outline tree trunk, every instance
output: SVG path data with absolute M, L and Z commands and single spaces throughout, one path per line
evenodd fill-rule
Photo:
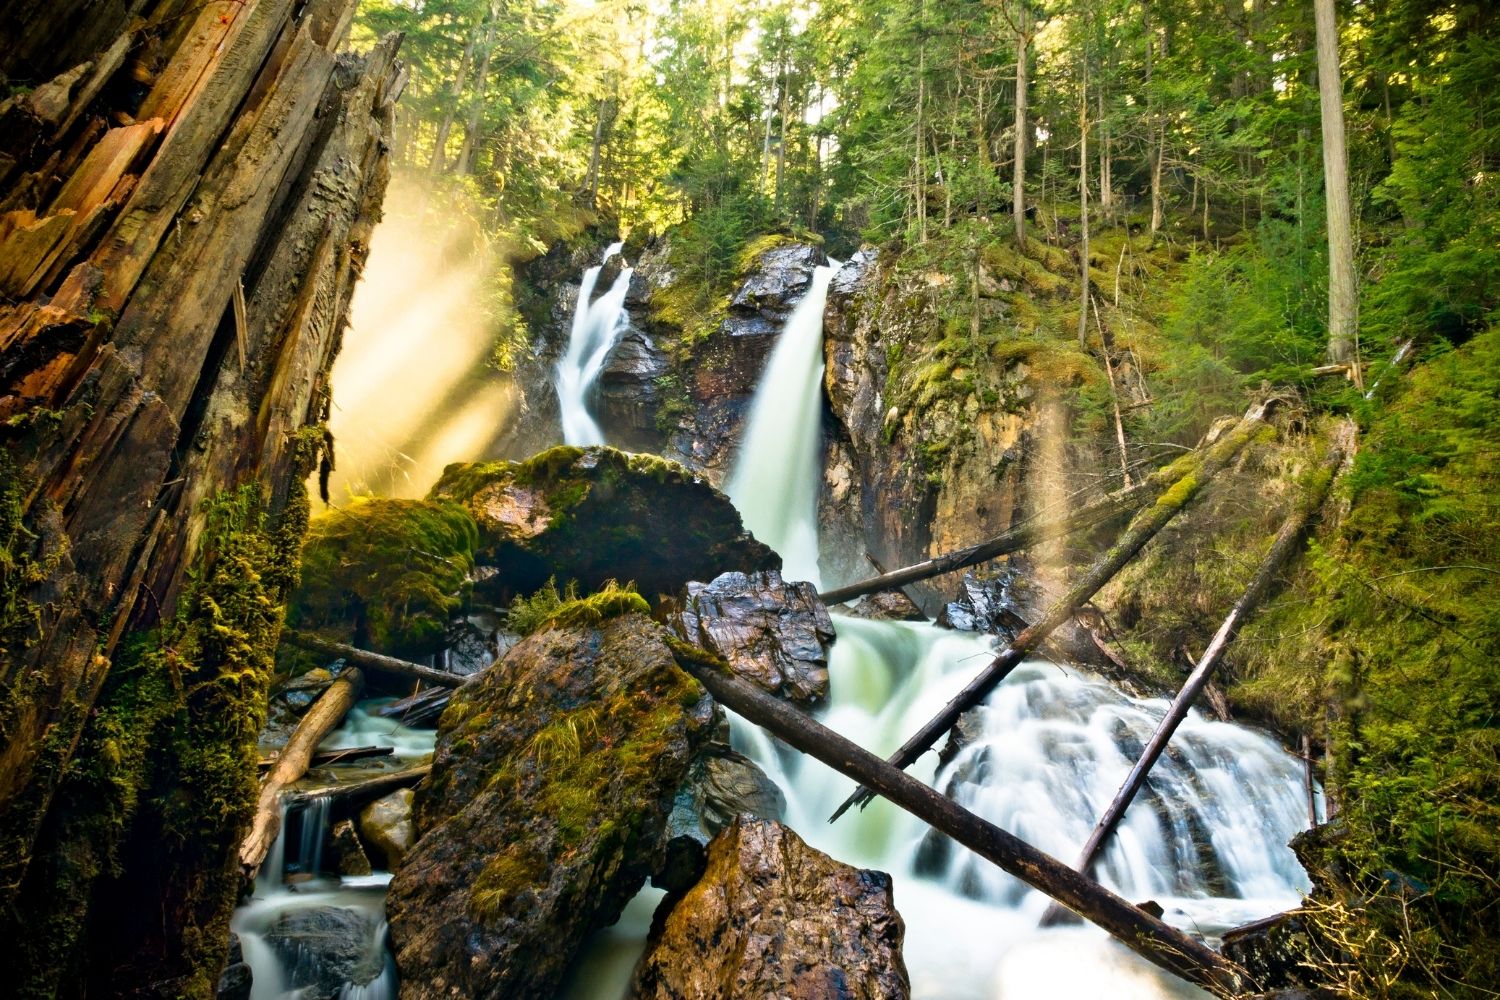
M 1081 283 L 1078 330 L 1079 348 L 1087 353 L 1087 326 L 1090 292 L 1090 237 L 1088 183 L 1088 128 L 1087 105 L 1087 80 L 1085 71 L 1079 105 L 1080 146 L 1079 163 L 1079 200 L 1081 233 L 1080 256 Z
M 0 638 L 0 965 L 26 971 L 20 992 L 121 994 L 144 990 L 211 996 L 239 880 L 237 849 L 254 812 L 255 742 L 285 597 L 292 583 L 308 505 L 301 485 L 321 450 L 326 378 L 384 189 L 395 100 L 403 81 L 392 37 L 363 57 L 338 55 L 354 13 L 354 0 L 257 0 L 241 4 L 140 0 L 138 28 L 121 21 L 91 70 L 63 85 L 65 109 L 23 108 L 36 128 L 0 130 L 0 158 L 12 201 L 56 235 L 50 247 L 6 238 L 0 248 L 7 273 L 26 272 L 29 291 L 0 304 L 0 493 L 20 518 L 12 554 L 27 573 L 0 581 L 0 606 L 25 608 L 27 618 Z M 100 133 L 92 121 L 128 111 L 128 52 L 153 51 L 160 67 L 131 124 Z M 37 16 L 37 37 L 78 24 L 80 2 L 61 0 Z M 37 66 L 54 58 L 46 43 L 8 50 L 4 57 Z M 116 916 L 150 898 L 152 920 L 120 921 Z
M 1342 81 L 1338 45 L 1338 31 L 1333 0 L 1315 0 L 1318 77 L 1320 97 L 1329 253 L 1329 332 L 1328 355 L 1331 362 L 1354 362 L 1357 354 L 1358 299 L 1353 251 L 1351 213 L 1343 109 Z M 1356 366 L 1355 383 L 1362 388 Z
M 1017 247 L 1024 251 L 1026 242 L 1025 209 L 1025 162 L 1027 147 L 1028 120 L 1027 115 L 1030 29 L 1028 8 L 1023 0 L 1016 28 L 1016 40 L 1017 56 L 1014 125 L 1015 129 L 1012 174 L 1013 195 L 1012 200 L 1013 221 Z
M 461 102 L 464 85 L 468 77 L 473 55 L 481 30 L 481 24 L 475 23 L 469 28 L 457 71 L 451 84 L 447 102 L 436 132 L 429 170 L 435 174 L 443 173 L 445 167 L 446 148 L 454 120 Z
M 1346 455 L 1342 443 L 1331 446 L 1321 473 L 1282 524 L 1269 551 L 1240 598 L 1235 603 L 1162 719 L 1124 783 L 1090 834 L 1074 868 L 1088 875 L 1102 850 L 1199 694 L 1203 691 L 1244 623 L 1254 614 L 1288 559 L 1299 549 L 1307 525 L 1322 506 L 1334 478 Z M 1049 926 L 1065 917 L 1055 905 L 1043 916 L 1042 925 Z
M 1246 415 L 1231 432 L 1217 441 L 1201 456 L 1188 456 L 1181 477 L 1149 508 L 1139 513 L 1112 547 L 1036 622 L 1021 632 L 983 671 L 888 759 L 893 766 L 904 769 L 921 756 L 970 709 L 994 689 L 1063 622 L 1067 620 L 1198 494 L 1201 489 L 1265 426 L 1261 418 L 1264 408 L 1259 406 Z M 853 804 L 865 805 L 873 797 L 871 792 L 861 787 L 830 816 L 831 823 Z
M 430 775 L 432 765 L 425 764 L 355 782 L 345 782 L 325 787 L 308 789 L 288 794 L 282 801 L 285 806 L 300 806 L 315 798 L 326 798 L 335 804 L 354 806 L 381 798 L 395 791 L 416 785 Z
M 714 698 L 783 741 L 870 788 L 1004 870 L 1091 920 L 1149 961 L 1222 997 L 1236 997 L 1246 992 L 1247 982 L 1241 969 L 1200 942 L 1167 925 L 1060 862 L 978 816 L 909 775 L 883 761 L 804 714 L 723 669 L 723 664 L 679 653 L 680 667 L 698 679 Z
M 495 46 L 495 28 L 499 13 L 498 3 L 492 2 L 489 7 L 483 33 L 483 52 L 476 76 L 474 88 L 465 122 L 464 140 L 458 158 L 455 162 L 457 172 L 467 175 L 472 174 L 475 170 L 480 142 L 480 131 L 487 93 L 488 75 Z
M 408 661 L 375 653 L 342 643 L 322 639 L 311 634 L 288 628 L 282 630 L 281 641 L 318 654 L 336 658 L 342 658 L 359 667 L 412 678 L 432 684 L 453 688 L 462 686 L 469 678 L 445 671 L 435 669 Z
M 305 774 L 319 745 L 341 722 L 354 703 L 362 687 L 363 680 L 357 668 L 345 669 L 313 704 L 299 722 L 274 765 L 262 780 L 254 820 L 240 847 L 239 858 L 246 881 L 252 881 L 280 832 L 281 822 L 281 795 L 284 789 Z

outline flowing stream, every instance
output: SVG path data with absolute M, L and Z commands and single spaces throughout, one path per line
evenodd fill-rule
M 733 741 L 787 793 L 786 822 L 808 842 L 840 860 L 893 873 L 896 904 L 907 925 L 904 953 L 915 997 L 933 1000 L 1155 1000 L 1206 995 L 1148 964 L 1091 926 L 1037 928 L 1048 900 L 881 799 L 830 826 L 825 817 L 852 789 L 854 783 L 731 716 Z M 1171 924 L 1208 936 L 1295 905 L 1308 884 L 1286 842 L 1310 823 L 1302 766 L 1267 735 L 1190 714 L 1100 860 L 1097 876 L 1132 901 L 1156 900 Z M 969 718 L 966 743 L 939 769 L 936 753 L 924 756 L 911 771 L 976 812 L 1056 857 L 1071 861 L 1167 707 L 1165 699 L 1132 699 L 1080 668 L 1032 660 L 1022 665 Z M 821 314 L 833 266 L 818 269 L 807 296 L 790 317 L 754 401 L 730 492 L 753 532 L 784 555 L 788 578 L 817 580 L 816 504 L 821 440 Z M 881 755 L 887 755 L 952 697 L 995 653 L 993 639 L 925 624 L 870 621 L 835 614 L 838 637 L 830 658 L 831 696 L 818 715 L 827 726 Z M 334 906 L 358 914 L 367 933 L 359 986 L 345 984 L 340 996 L 384 1000 L 395 995 L 395 974 L 385 941 L 383 901 L 389 873 L 339 880 L 319 871 L 328 812 L 315 802 L 289 818 L 251 902 L 236 912 L 234 926 L 255 975 L 254 1000 L 292 996 L 308 974 L 296 949 L 276 940 L 275 926 L 300 911 Z M 624 995 L 662 892 L 647 887 L 614 926 L 595 935 L 561 995 L 569 1000 L 620 1000 Z M 558 370 L 565 425 L 602 437 L 582 401 L 619 324 L 619 303 L 600 305 L 629 283 L 628 269 L 596 304 L 588 301 L 600 269 L 592 267 L 583 279 L 570 349 Z M 433 733 L 406 729 L 361 705 L 324 746 L 391 745 L 402 758 L 431 752 Z M 576 394 L 563 397 L 564 367 L 578 374 Z
M 607 248 L 600 263 L 587 269 L 582 277 L 571 325 L 567 351 L 555 366 L 555 383 L 564 442 L 570 445 L 586 446 L 606 444 L 604 433 L 588 410 L 589 395 L 601 372 L 607 356 L 626 326 L 624 302 L 633 272 L 632 268 L 623 265 L 610 289 L 596 300 L 592 296 L 604 265 L 621 251 L 623 244 L 617 241 Z

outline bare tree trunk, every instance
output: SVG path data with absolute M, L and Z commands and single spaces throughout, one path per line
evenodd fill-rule
M 1090 237 L 1088 183 L 1088 128 L 1087 105 L 1087 75 L 1085 69 L 1083 78 L 1079 118 L 1080 134 L 1079 183 L 1080 223 L 1081 227 L 1080 261 L 1081 283 L 1078 331 L 1079 347 L 1087 352 L 1087 327 L 1090 293 Z
M 271 770 L 262 779 L 254 820 L 240 847 L 239 860 L 247 882 L 253 880 L 280 831 L 281 821 L 280 797 L 283 790 L 305 774 L 319 745 L 325 737 L 337 727 L 354 703 L 362 687 L 362 676 L 357 668 L 347 668 L 320 696 L 301 719 Z
M 1023 0 L 1016 25 L 1016 44 L 1017 54 L 1014 122 L 1014 143 L 1012 173 L 1012 212 L 1017 247 L 1024 251 L 1026 243 L 1025 208 L 1025 164 L 1028 142 L 1028 91 L 1029 75 L 1030 11 Z
M 1318 76 L 1320 96 L 1329 252 L 1329 332 L 1328 355 L 1332 362 L 1354 362 L 1357 356 L 1358 298 L 1352 238 L 1352 227 L 1343 113 L 1343 95 L 1334 0 L 1315 0 Z M 1352 369 L 1355 385 L 1362 387 L 1357 363 Z
M 1323 504 L 1333 480 L 1346 455 L 1342 443 L 1335 443 L 1329 450 L 1321 474 L 1286 517 L 1267 554 L 1246 589 L 1229 612 L 1143 750 L 1136 764 L 1089 836 L 1074 868 L 1087 875 L 1104 847 L 1199 694 L 1204 690 L 1235 636 L 1260 605 L 1284 565 L 1299 548 L 1306 527 Z M 1043 916 L 1042 926 L 1049 926 L 1065 916 L 1055 905 Z
M 1194 455 L 1187 464 L 1188 471 L 1150 507 L 1137 515 L 1109 551 L 1097 560 L 1082 577 L 1033 624 L 1026 629 L 953 699 L 889 758 L 890 765 L 904 769 L 921 756 L 968 711 L 1004 680 L 1014 668 L 1115 575 L 1152 538 L 1189 503 L 1214 476 L 1227 465 L 1263 426 L 1264 405 L 1252 409 L 1231 431 L 1209 447 L 1200 460 Z M 835 820 L 852 805 L 869 803 L 872 793 L 860 787 L 829 818 Z
M 464 85 L 468 77 L 473 55 L 482 27 L 477 21 L 470 27 L 457 71 L 451 85 L 443 116 L 439 122 L 429 168 L 433 174 L 441 173 L 445 167 L 446 148 L 460 103 Z
M 1248 992 L 1243 970 L 1210 948 L 1171 927 L 1046 854 L 978 816 L 800 712 L 722 668 L 722 664 L 679 652 L 678 664 L 702 684 L 714 698 L 802 753 L 808 754 L 876 792 L 999 867 L 1090 920 L 1151 962 L 1226 999 Z

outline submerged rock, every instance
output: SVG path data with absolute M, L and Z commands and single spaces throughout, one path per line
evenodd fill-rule
M 383 959 L 378 922 L 374 915 L 348 907 L 321 906 L 302 909 L 290 909 L 280 915 L 264 936 L 281 960 L 285 988 L 309 1000 L 331 1000 L 340 995 L 344 984 L 366 985 L 382 972 Z
M 828 651 L 835 638 L 832 622 L 814 587 L 806 582 L 785 582 L 777 570 L 749 574 L 736 572 L 722 574 L 709 583 L 689 583 L 683 609 L 671 616 L 672 627 L 688 641 L 718 654 L 739 674 L 765 690 L 802 704 L 823 700 L 828 694 Z
M 696 882 L 704 869 L 708 845 L 716 835 L 741 814 L 780 821 L 786 804 L 783 793 L 754 762 L 721 743 L 710 743 L 693 761 L 686 781 L 676 797 L 664 837 L 663 860 L 652 878 L 653 885 L 675 892 L 686 890 Z
M 631 995 L 638 1000 L 727 1000 L 768 997 L 796 1000 L 902 1000 L 909 996 L 909 981 L 901 953 L 905 926 L 894 906 L 890 876 L 880 872 L 855 869 L 807 846 L 794 832 L 777 822 L 741 817 L 712 841 L 705 873 L 658 924 L 636 973 Z
M 215 1000 L 249 1000 L 253 983 L 253 974 L 249 965 L 245 962 L 241 943 L 237 934 L 231 933 L 229 937 L 228 957 L 224 968 L 218 979 L 215 991 Z
M 396 791 L 365 806 L 359 813 L 359 831 L 365 843 L 369 844 L 386 870 L 393 871 L 399 869 L 414 840 L 412 815 L 415 792 L 409 788 Z
M 419 839 L 390 885 L 388 916 L 404 997 L 551 998 L 589 932 L 612 923 L 643 884 L 689 764 L 714 727 L 717 709 L 694 680 L 678 668 L 663 627 L 634 612 L 591 627 L 545 629 L 518 643 L 497 666 L 456 692 L 441 724 L 431 775 L 418 797 L 415 818 Z
M 531 593 L 554 575 L 558 581 L 576 580 L 585 592 L 599 589 L 607 580 L 633 581 L 643 594 L 672 593 L 692 579 L 710 579 L 727 570 L 779 569 L 780 557 L 749 535 L 729 500 L 688 469 L 655 456 L 628 454 L 611 448 L 559 446 L 519 463 L 501 462 L 450 465 L 432 492 L 433 497 L 462 503 L 476 518 L 481 531 L 480 560 L 500 570 L 483 586 L 512 593 Z

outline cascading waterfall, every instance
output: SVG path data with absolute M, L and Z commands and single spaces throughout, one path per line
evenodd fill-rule
M 622 251 L 623 243 L 617 242 L 608 246 L 600 263 L 587 269 L 583 274 L 572 321 L 567 351 L 555 366 L 555 384 L 565 444 L 583 446 L 606 444 L 603 432 L 588 410 L 588 396 L 602 369 L 607 356 L 625 327 L 624 302 L 633 272 L 633 268 L 623 267 L 609 291 L 594 301 L 593 292 L 605 264 Z
M 821 479 L 820 456 L 822 433 L 822 328 L 828 285 L 841 264 L 830 260 L 829 264 L 815 269 L 808 291 L 787 320 L 754 396 L 739 451 L 726 490 L 751 533 L 783 556 L 785 577 L 821 585 L 818 566 L 817 491 Z

